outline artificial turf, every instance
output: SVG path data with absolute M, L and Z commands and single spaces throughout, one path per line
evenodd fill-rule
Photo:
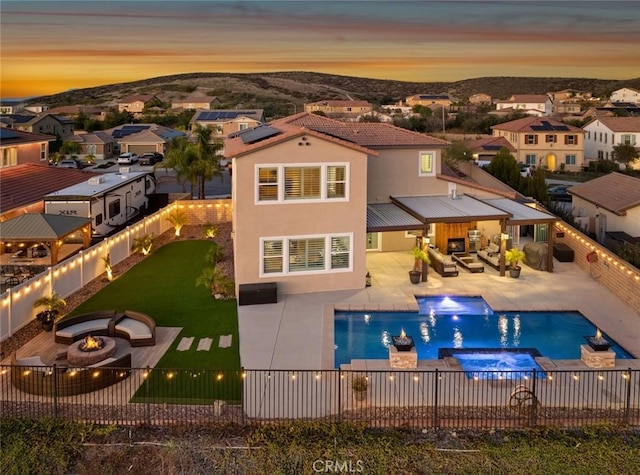
M 156 368 L 133 398 L 148 397 L 165 402 L 205 402 L 210 399 L 235 399 L 239 397 L 240 383 L 240 365 L 237 308 L 235 299 L 217 300 L 212 297 L 210 291 L 202 286 L 196 287 L 195 281 L 207 264 L 204 257 L 211 246 L 210 241 L 190 240 L 171 243 L 160 248 L 75 309 L 70 316 L 98 310 L 134 310 L 149 314 L 160 327 L 183 327 L 181 332 L 158 363 Z M 210 351 L 196 351 L 199 339 L 206 337 L 214 339 Z M 193 343 L 188 351 L 176 351 L 182 337 L 194 337 Z M 231 348 L 218 348 L 218 342 L 220 335 L 233 335 Z

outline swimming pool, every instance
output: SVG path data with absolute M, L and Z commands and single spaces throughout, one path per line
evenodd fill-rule
M 439 348 L 535 348 L 543 356 L 553 359 L 581 359 L 580 346 L 585 343 L 584 336 L 595 335 L 596 327 L 579 312 L 495 312 L 480 298 L 474 297 L 471 306 L 465 304 L 468 298 L 446 297 L 451 301 L 446 305 L 437 305 L 444 297 L 426 299 L 417 297 L 420 312 L 348 312 L 336 311 L 334 318 L 334 367 L 339 368 L 341 364 L 348 364 L 353 359 L 388 359 L 388 349 L 393 335 L 399 335 L 403 330 L 414 339 L 419 360 L 437 359 Z M 633 359 L 631 355 L 605 335 L 618 359 Z M 447 311 L 447 305 L 454 310 Z

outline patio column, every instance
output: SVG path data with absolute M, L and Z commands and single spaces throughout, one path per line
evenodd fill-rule
M 547 271 L 553 273 L 553 249 L 555 233 L 555 224 L 551 222 L 547 224 L 548 228 L 548 232 L 547 233 L 548 237 L 547 244 L 548 242 L 547 257 Z
M 499 262 L 500 272 L 500 276 L 505 276 L 506 274 L 505 262 L 506 246 L 506 241 L 503 237 L 506 233 L 507 226 L 506 225 L 506 220 L 502 219 L 500 222 L 501 234 L 500 245 Z

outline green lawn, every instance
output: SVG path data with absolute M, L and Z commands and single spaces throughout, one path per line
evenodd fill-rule
M 102 290 L 74 310 L 71 316 L 96 310 L 113 309 L 118 311 L 135 310 L 148 314 L 155 319 L 157 326 L 184 328 L 155 367 L 172 371 L 155 370 L 148 382 L 148 388 L 143 385 L 134 399 L 145 394 L 168 403 L 189 398 L 192 402 L 207 401 L 211 398 L 218 399 L 234 399 L 238 396 L 240 361 L 236 300 L 217 300 L 212 298 L 208 289 L 195 286 L 195 281 L 206 265 L 205 256 L 211 245 L 208 241 L 192 240 L 171 243 L 162 247 L 124 274 L 119 276 Z M 213 341 L 210 352 L 196 351 L 199 338 L 210 337 Z M 181 352 L 176 349 L 182 337 L 195 337 L 190 350 Z M 232 335 L 232 346 L 228 348 L 218 348 L 219 335 Z M 213 370 L 228 370 L 223 372 Z

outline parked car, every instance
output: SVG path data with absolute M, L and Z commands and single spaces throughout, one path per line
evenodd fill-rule
M 117 162 L 119 164 L 132 164 L 137 162 L 139 158 L 137 154 L 135 153 L 130 153 L 126 152 L 128 153 L 123 153 L 118 157 Z
M 533 167 L 532 165 L 524 164 L 520 164 L 520 175 L 523 177 L 528 177 L 532 175 L 533 171 Z
M 571 185 L 558 185 L 548 188 L 548 195 L 551 201 L 564 201 L 568 202 L 572 201 L 572 196 L 568 193 L 568 189 L 571 188 Z
M 148 152 L 140 156 L 139 160 L 139 164 L 142 165 L 154 165 L 154 164 L 162 161 L 163 159 L 163 155 L 157 152 Z
M 58 162 L 57 166 L 63 168 L 69 168 L 80 169 L 81 167 L 77 160 L 71 159 L 66 159 L 59 162 Z

